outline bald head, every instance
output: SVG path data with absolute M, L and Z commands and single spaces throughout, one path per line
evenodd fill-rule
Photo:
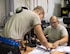
M 58 20 L 56 16 L 55 16 L 51 16 L 50 21 L 53 20 L 59 21 Z
M 54 28 L 57 28 L 58 24 L 59 24 L 58 19 L 56 16 L 52 16 L 50 19 L 51 26 Z
M 58 23 L 58 18 L 55 16 L 51 16 L 50 21 L 57 21 Z

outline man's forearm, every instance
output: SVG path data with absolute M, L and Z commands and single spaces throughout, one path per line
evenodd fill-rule
M 63 37 L 63 38 L 55 42 L 58 42 L 59 44 L 60 45 L 61 45 L 68 42 L 68 37 Z
M 43 46 L 44 45 L 46 48 L 48 46 L 48 42 L 45 36 L 44 35 L 43 31 L 42 30 L 41 25 L 36 25 L 34 28 L 37 36 Z

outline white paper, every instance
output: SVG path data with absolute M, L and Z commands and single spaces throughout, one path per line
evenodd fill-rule
M 55 52 L 56 51 L 61 52 L 70 53 L 70 47 L 68 46 L 60 46 L 55 49 L 53 49 L 49 52 L 48 53 L 47 49 L 43 46 L 42 45 L 37 47 L 32 51 L 28 53 L 31 54 L 50 54 L 50 52 Z M 42 49 L 38 49 L 38 47 L 44 48 Z M 43 49 L 44 49 L 44 50 L 43 51 Z
M 61 46 L 57 47 L 57 48 L 52 50 L 52 52 L 56 51 L 61 52 L 70 53 L 70 46 Z

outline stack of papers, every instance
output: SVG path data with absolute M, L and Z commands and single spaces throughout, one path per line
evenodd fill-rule
M 32 51 L 28 53 L 31 54 L 50 54 L 50 52 L 55 52 L 56 51 L 61 52 L 70 53 L 70 46 L 60 46 L 55 49 L 52 49 L 52 50 L 48 48 L 47 50 L 44 46 L 41 46 L 43 45 L 37 47 Z

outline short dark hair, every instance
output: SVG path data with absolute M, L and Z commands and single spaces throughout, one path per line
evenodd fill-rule
M 42 6 L 38 6 L 34 8 L 33 11 L 38 12 L 40 11 L 44 14 L 45 13 L 43 7 Z

